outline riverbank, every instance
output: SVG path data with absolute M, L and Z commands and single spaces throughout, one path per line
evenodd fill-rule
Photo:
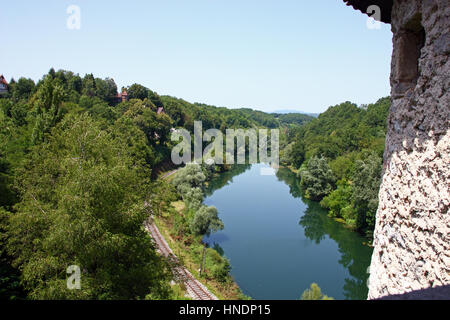
M 328 217 L 336 222 L 341 224 L 347 229 L 360 235 L 366 239 L 367 239 L 367 242 L 363 242 L 363 244 L 369 247 L 373 248 L 373 238 L 372 233 L 362 233 L 355 229 L 354 225 L 349 224 L 342 218 L 332 217 L 328 216 Z M 299 170 L 291 166 L 284 166 L 280 165 L 280 168 L 284 168 L 287 169 L 293 173 L 297 176 L 299 172 Z M 313 200 L 309 200 L 315 202 L 319 204 L 321 203 Z M 302 194 L 304 195 L 303 191 Z
M 174 278 L 177 283 L 173 284 L 172 288 L 174 291 L 174 299 L 181 300 L 189 298 L 196 300 L 218 300 L 218 298 L 213 294 L 202 284 L 197 280 L 192 275 L 184 266 L 180 264 L 178 257 L 174 254 L 167 242 L 160 232 L 154 221 L 150 219 L 146 224 L 146 229 L 150 234 L 154 240 L 157 249 L 160 253 L 162 255 L 170 261 L 172 271 Z M 178 285 L 178 289 L 174 287 Z M 181 294 L 178 292 L 181 291 Z
M 206 240 L 211 246 L 224 253 L 230 260 L 232 267 L 231 274 L 244 293 L 255 299 L 275 299 L 298 300 L 306 289 L 310 288 L 311 283 L 317 283 L 327 295 L 339 299 L 367 299 L 367 268 L 370 264 L 372 249 L 362 244 L 368 241 L 327 216 L 327 212 L 318 204 L 302 197 L 296 175 L 283 167 L 274 175 L 261 175 L 261 170 L 270 166 L 263 164 L 255 164 L 247 167 L 239 166 L 211 180 L 205 192 L 204 205 L 216 207 L 226 229 L 211 234 Z
M 229 300 L 245 300 L 250 299 L 244 295 L 239 287 L 229 273 L 230 267 L 228 260 L 222 256 L 213 248 L 206 248 L 204 267 L 204 271 L 200 277 L 199 273 L 203 251 L 202 236 L 194 236 L 189 231 L 188 218 L 192 213 L 187 207 L 186 203 L 182 200 L 178 200 L 170 203 L 166 210 L 162 212 L 160 216 L 155 216 L 153 220 L 156 225 L 174 253 L 178 258 L 180 263 L 206 287 L 220 299 Z M 161 173 L 160 179 L 168 183 L 172 182 L 176 175 L 177 170 Z M 209 180 L 221 174 L 216 172 L 209 175 Z M 206 187 L 209 181 L 204 181 Z M 182 290 L 187 290 L 182 285 Z
M 174 232 L 174 214 L 183 215 L 186 207 L 183 201 L 172 202 L 172 210 L 163 213 L 161 217 L 154 217 L 154 222 L 174 253 L 187 270 L 199 281 L 221 300 L 247 300 L 248 298 L 243 293 L 232 277 L 228 273 L 223 275 L 220 281 L 214 276 L 213 268 L 224 263 L 223 259 L 217 251 L 212 248 L 206 248 L 206 263 L 205 272 L 199 277 L 200 262 L 203 248 L 201 241 L 201 237 L 184 236 Z

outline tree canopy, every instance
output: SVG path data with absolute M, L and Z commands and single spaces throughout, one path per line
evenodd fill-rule
M 309 289 L 305 290 L 302 295 L 301 298 L 301 300 L 334 300 L 333 298 L 326 296 L 328 295 L 323 294 L 320 288 L 316 283 L 312 283 Z
M 280 156 L 281 163 L 298 169 L 302 187 L 307 197 L 317 201 L 321 201 L 321 205 L 329 210 L 330 216 L 343 219 L 347 224 L 362 232 L 372 233 L 375 223 L 375 216 L 378 205 L 378 192 L 381 181 L 382 158 L 384 150 L 387 116 L 390 105 L 390 98 L 382 98 L 373 104 L 360 106 L 347 102 L 332 107 L 304 126 L 289 128 L 286 134 L 286 145 Z
M 333 217 L 342 218 L 363 232 L 373 230 L 380 179 L 389 100 L 385 98 L 372 105 L 360 107 L 348 102 L 330 108 L 316 119 L 302 114 L 270 114 L 246 108 L 230 109 L 185 101 L 174 97 L 162 96 L 138 83 L 126 87 L 130 100 L 121 102 L 116 100 L 117 86 L 112 78 L 100 79 L 91 74 L 81 75 L 65 70 L 52 69 L 37 82 L 24 78 L 10 82 L 8 93 L 0 96 L 0 296 L 10 298 L 56 299 L 164 299 L 170 296 L 168 264 L 157 253 L 143 227 L 149 216 L 148 203 L 159 216 L 174 198 L 181 197 L 187 205 L 185 212 L 173 218 L 176 230 L 198 238 L 224 228 L 216 208 L 203 205 L 204 183 L 215 173 L 226 167 L 210 167 L 193 164 L 179 170 L 170 187 L 155 179 L 159 170 L 170 167 L 171 131 L 179 126 L 193 131 L 194 121 L 202 121 L 204 130 L 215 128 L 221 130 L 237 128 L 281 128 L 282 163 L 299 170 L 300 183 L 309 198 L 320 201 Z M 78 264 L 81 269 L 82 289 L 71 291 L 66 288 L 67 267 Z M 226 262 L 215 272 L 222 278 L 229 268 Z

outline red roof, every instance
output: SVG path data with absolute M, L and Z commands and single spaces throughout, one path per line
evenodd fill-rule
M 3 85 L 8 85 L 8 83 L 2 74 L 0 77 L 0 83 L 5 84 Z
M 124 89 L 122 93 L 117 93 L 115 97 L 117 98 L 121 98 L 123 96 L 128 96 L 127 91 L 126 93 L 126 89 L 125 91 Z

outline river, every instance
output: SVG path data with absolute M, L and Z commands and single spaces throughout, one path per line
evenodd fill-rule
M 212 179 L 208 185 L 204 203 L 216 207 L 225 226 L 224 230 L 216 233 L 205 239 L 209 244 L 229 259 L 232 267 L 231 274 L 244 293 L 254 299 L 281 299 L 296 300 L 313 282 L 318 284 L 323 293 L 336 299 L 366 299 L 368 291 L 366 282 L 368 277 L 367 269 L 370 263 L 372 249 L 364 244 L 368 240 L 327 216 L 327 212 L 321 208 L 319 204 L 303 198 L 296 175 L 283 167 L 274 175 L 261 175 L 261 168 L 268 168 L 264 163 L 254 165 L 240 165 Z

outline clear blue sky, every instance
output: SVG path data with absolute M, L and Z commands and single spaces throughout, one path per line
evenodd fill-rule
M 281 109 L 295 109 L 310 112 L 322 112 L 329 106 L 348 100 L 359 104 L 374 102 L 381 97 L 389 95 L 389 78 L 392 44 L 390 26 L 383 24 L 379 30 L 372 30 L 366 27 L 367 17 L 347 6 L 340 0 L 160 0 L 156 1 L 54 0 L 16 0 L 3 2 L 0 9 L 0 27 L 2 31 L 0 58 L 0 71 L 8 79 L 24 76 L 37 80 L 51 68 L 71 70 L 82 75 L 93 72 L 96 77 L 113 77 L 119 87 L 140 83 L 162 94 L 172 95 L 190 101 L 229 107 L 250 107 L 266 111 Z M 69 30 L 66 26 L 68 5 L 79 5 L 81 12 L 81 30 Z

